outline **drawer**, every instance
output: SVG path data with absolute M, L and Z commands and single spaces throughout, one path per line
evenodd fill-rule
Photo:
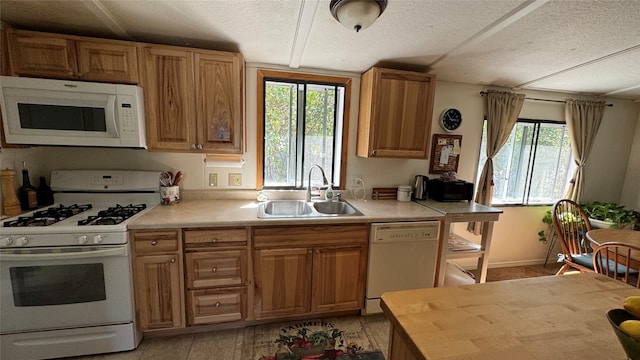
M 196 248 L 222 246 L 239 246 L 246 245 L 248 236 L 246 228 L 227 228 L 223 229 L 210 229 L 184 230 L 185 248 Z
M 140 232 L 134 232 L 133 235 L 135 251 L 137 253 L 172 252 L 179 251 L 180 247 L 180 232 L 177 228 L 176 230 Z
M 237 288 L 218 290 L 191 290 L 187 291 L 187 299 L 188 325 L 194 325 L 209 324 L 244 320 L 246 316 L 246 288 Z
M 226 286 L 234 286 L 246 284 L 247 274 L 247 250 L 222 250 L 220 251 L 196 252 L 190 252 L 185 254 L 187 288 L 192 289 Z

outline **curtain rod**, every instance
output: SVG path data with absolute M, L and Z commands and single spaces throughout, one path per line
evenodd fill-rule
M 549 99 L 535 98 L 525 97 L 525 100 L 543 101 L 550 102 L 562 103 L 566 103 L 566 101 L 560 100 L 553 100 Z M 485 91 L 481 91 L 479 95 L 484 96 L 488 93 Z M 605 104 L 605 106 L 612 107 L 613 107 L 613 104 Z

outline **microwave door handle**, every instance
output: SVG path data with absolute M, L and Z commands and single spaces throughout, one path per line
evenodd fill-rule
M 118 125 L 118 120 L 115 114 L 117 113 L 116 105 L 117 107 L 116 100 L 116 95 L 109 95 L 107 101 L 107 106 L 105 110 L 105 115 L 107 119 L 113 119 L 112 124 L 105 124 L 111 128 L 116 138 L 120 137 L 119 136 L 118 129 L 117 123 Z
M 116 256 L 123 256 L 127 255 L 127 249 L 124 247 L 120 247 L 112 249 L 99 250 L 84 252 L 60 253 L 36 254 L 0 254 L 0 260 L 5 261 L 28 261 L 51 260 L 59 260 L 82 259 L 96 258 Z

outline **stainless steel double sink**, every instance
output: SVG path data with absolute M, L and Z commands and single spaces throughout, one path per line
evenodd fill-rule
M 342 216 L 362 216 L 363 214 L 344 200 L 336 201 L 315 201 L 309 202 L 302 200 L 272 200 L 260 204 L 258 208 L 258 218 L 296 218 Z

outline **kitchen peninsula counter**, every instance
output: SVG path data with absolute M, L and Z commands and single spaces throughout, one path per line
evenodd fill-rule
M 606 317 L 607 310 L 621 308 L 625 297 L 638 294 L 638 290 L 621 282 L 596 273 L 582 273 L 573 275 L 552 276 L 460 286 L 383 293 L 381 304 L 383 310 L 390 323 L 391 340 L 389 347 L 389 360 L 412 360 L 531 359 L 596 360 L 607 359 L 627 359 Z

